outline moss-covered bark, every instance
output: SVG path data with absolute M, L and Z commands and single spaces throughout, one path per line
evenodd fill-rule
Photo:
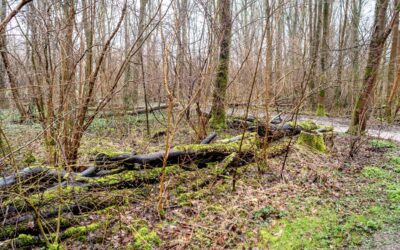
M 211 112 L 210 126 L 215 129 L 221 129 L 226 127 L 226 112 L 225 114 L 226 91 L 228 83 L 229 63 L 230 58 L 231 36 L 232 23 L 231 18 L 231 5 L 230 0 L 218 0 L 218 8 L 220 12 L 219 18 L 221 30 L 221 39 L 219 57 L 219 61 L 218 66 L 213 95 L 213 102 Z
M 349 126 L 348 133 L 355 135 L 359 135 L 364 133 L 369 114 L 369 108 L 375 86 L 382 54 L 384 50 L 384 44 L 392 29 L 386 29 L 386 14 L 388 7 L 388 1 L 384 0 L 376 0 L 375 19 L 373 26 L 372 38 L 369 47 L 367 63 L 364 73 L 363 88 L 357 99 L 357 101 L 353 111 L 352 118 Z M 397 18 L 399 10 L 396 9 L 394 14 Z
M 319 133 L 315 133 L 303 131 L 300 134 L 300 135 L 297 142 L 298 144 L 307 146 L 317 151 L 322 152 L 326 152 L 326 147 L 323 134 Z

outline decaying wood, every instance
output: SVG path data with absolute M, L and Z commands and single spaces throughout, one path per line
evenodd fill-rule
M 230 142 L 225 144 L 221 143 L 217 144 L 203 145 L 204 144 L 192 145 L 186 145 L 170 150 L 167 160 L 167 164 L 185 164 L 189 162 L 193 162 L 200 161 L 201 163 L 217 161 L 223 160 L 225 157 L 234 152 L 238 152 L 239 148 L 238 143 Z M 163 150 L 155 153 L 136 155 L 119 155 L 110 157 L 104 154 L 100 155 L 96 158 L 96 164 L 100 166 L 103 165 L 114 165 L 123 166 L 128 169 L 140 168 L 140 166 L 144 166 L 148 168 L 161 166 L 165 152 Z M 252 150 L 247 147 L 243 147 L 240 151 L 240 158 L 250 158 L 254 157 L 257 148 L 255 145 Z M 278 155 L 271 151 L 271 157 Z M 276 135 L 273 134 L 271 138 Z
M 53 177 L 57 178 L 59 174 L 63 178 L 66 174 L 67 173 L 63 170 L 59 171 L 55 169 L 52 169 L 44 167 L 27 167 L 18 173 L 10 175 L 11 176 L 4 177 L 0 179 L 0 189 L 14 185 L 18 180 L 25 181 L 29 180 L 31 177 L 35 177 L 45 175 L 48 177 Z
M 103 112 L 98 115 L 99 118 L 104 118 L 118 116 L 122 116 L 127 115 L 132 116 L 136 115 L 145 114 L 146 113 L 146 109 L 144 108 L 140 108 L 142 109 L 139 109 L 131 111 L 123 111 L 117 112 L 113 111 L 109 112 Z M 149 113 L 161 110 L 167 109 L 168 107 L 167 103 L 162 105 L 150 108 L 148 108 L 148 111 Z M 175 106 L 177 106 L 176 104 Z
M 10 186 L 17 184 L 20 179 L 21 183 L 32 181 L 42 176 L 47 181 L 51 179 L 57 180 L 60 175 L 61 180 L 67 178 L 67 172 L 64 170 L 59 170 L 46 167 L 26 167 L 18 173 L 5 177 L 0 178 L 0 190 Z M 91 166 L 86 169 L 80 173 L 70 173 L 69 177 L 70 176 L 75 176 L 87 177 L 94 176 L 99 169 L 95 166 Z M 65 187 L 65 181 L 60 185 Z

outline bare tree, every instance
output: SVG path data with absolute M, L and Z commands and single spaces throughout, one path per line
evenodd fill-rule
M 353 111 L 352 117 L 348 132 L 351 134 L 362 134 L 365 130 L 369 114 L 368 113 L 373 92 L 375 86 L 380 62 L 384 47 L 385 42 L 390 34 L 395 22 L 397 22 L 399 9 L 398 6 L 395 7 L 392 19 L 387 26 L 386 21 L 386 14 L 389 0 L 378 0 L 376 3 L 375 12 L 375 16 L 372 36 L 369 48 L 367 63 L 364 73 L 363 88 L 359 95 Z
M 219 57 L 218 66 L 213 95 L 213 100 L 211 112 L 211 118 L 210 123 L 211 127 L 216 128 L 224 128 L 226 125 L 226 116 L 225 112 L 226 92 L 228 82 L 229 64 L 230 57 L 231 37 L 232 20 L 231 19 L 231 4 L 230 0 L 218 0 L 219 25 L 220 31 Z

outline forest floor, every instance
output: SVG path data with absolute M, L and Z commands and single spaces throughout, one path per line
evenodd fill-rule
M 158 193 L 158 183 L 150 182 L 134 187 L 128 185 L 86 192 L 76 191 L 77 196 L 104 197 L 117 200 L 110 206 L 78 214 L 69 213 L 63 215 L 63 221 L 75 221 L 80 227 L 67 222 L 62 237 L 62 245 L 67 249 L 211 249 L 236 249 L 256 247 L 260 249 L 306 249 L 339 248 L 382 249 L 398 249 L 400 218 L 400 148 L 396 137 L 383 137 L 392 141 L 367 136 L 359 141 L 356 154 L 349 157 L 350 145 L 353 138 L 343 133 L 348 120 L 340 118 L 318 118 L 311 116 L 299 116 L 300 120 L 310 118 L 327 125 L 333 125 L 337 132 L 327 142 L 328 152 L 322 153 L 297 144 L 294 137 L 283 171 L 284 180 L 280 178 L 285 155 L 269 159 L 268 166 L 263 166 L 253 163 L 237 168 L 236 189 L 232 190 L 233 175 L 227 174 L 221 176 L 219 163 L 209 164 L 204 168 L 193 166 L 169 166 L 166 184 L 167 188 L 164 219 L 160 219 L 157 209 Z M 128 152 L 147 153 L 163 149 L 165 136 L 146 137 L 145 116 L 96 119 L 85 136 L 80 152 L 81 165 L 91 165 L 90 161 L 97 153 L 124 153 Z M 16 159 L 23 166 L 45 164 L 45 155 L 41 140 L 35 140 L 40 130 L 39 124 L 14 124 L 11 117 L 5 117 L 3 126 L 14 148 L 22 147 Z M 34 221 L 29 221 L 27 230 L 14 230 L 23 224 L 0 227 L 0 249 L 10 245 L 10 238 L 15 242 L 25 238 L 23 247 L 30 249 L 34 246 L 40 247 L 42 243 L 35 238 L 39 234 Z M 195 137 L 189 125 L 177 127 L 174 145 L 195 143 Z M 150 116 L 152 135 L 165 129 L 166 116 L 162 111 Z M 380 135 L 396 132 L 397 126 L 382 126 L 374 121 L 370 131 L 380 131 Z M 228 130 L 218 133 L 218 140 L 236 136 L 241 131 Z M 9 204 L 14 191 L 2 193 L 1 202 Z M 56 231 L 50 219 L 46 219 L 50 235 Z M 53 206 L 64 200 L 52 197 L 48 202 Z M 114 180 L 127 177 L 124 173 L 114 174 Z M 146 170 L 139 172 L 144 180 L 148 173 L 157 174 Z M 36 204 L 44 211 L 50 205 Z M 13 169 L 5 169 L 3 174 L 11 173 Z M 263 173 L 258 172 L 259 167 L 266 167 Z M 41 203 L 48 199 L 43 194 Z

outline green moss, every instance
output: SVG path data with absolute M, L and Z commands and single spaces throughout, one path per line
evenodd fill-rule
M 337 223 L 338 219 L 335 213 L 327 210 L 322 212 L 317 216 L 305 216 L 299 217 L 293 220 L 281 220 L 275 227 L 269 228 L 261 228 L 259 235 L 259 247 L 267 247 L 270 249 L 314 249 L 327 248 L 331 245 L 331 241 L 335 238 L 329 239 L 329 234 Z
M 38 242 L 36 238 L 34 236 L 25 234 L 20 234 L 15 240 L 16 244 L 20 247 L 26 246 L 30 246 L 36 244 Z
M 88 154 L 92 155 L 96 155 L 103 154 L 110 156 L 114 156 L 124 154 L 128 154 L 132 153 L 132 150 L 119 150 L 115 148 L 107 147 L 108 148 L 102 147 L 92 147 L 88 152 Z
M 84 226 L 79 226 L 71 227 L 67 229 L 63 232 L 62 237 L 63 239 L 68 238 L 76 238 L 82 241 L 84 241 L 86 240 L 86 236 L 89 232 L 93 232 L 98 229 L 102 226 L 102 223 L 94 223 Z
M 191 200 L 199 200 L 207 196 L 208 193 L 209 195 L 209 191 L 205 189 L 201 189 L 197 191 L 191 191 L 179 194 L 177 197 L 177 200 L 180 206 L 191 206 L 192 204 Z M 193 188 L 196 188 L 196 186 L 194 183 Z
M 383 149 L 384 148 L 396 148 L 396 144 L 393 143 L 387 140 L 373 139 L 374 140 L 370 140 L 369 143 L 373 148 Z
M 66 202 L 73 196 L 83 192 L 84 188 L 67 186 L 62 188 L 61 190 L 54 189 L 46 191 L 42 193 L 32 195 L 26 198 L 35 206 L 50 204 L 57 202 L 58 204 Z M 6 206 L 8 205 L 12 205 L 17 208 L 22 208 L 26 206 L 25 198 L 19 197 L 19 196 L 7 201 L 2 204 Z
M 297 122 L 296 126 L 302 129 L 302 130 L 309 131 L 315 130 L 319 128 L 317 124 L 312 120 L 310 119 L 305 120 L 300 122 Z M 295 122 L 291 121 L 293 122 L 288 122 L 288 126 L 289 125 L 293 127 L 295 126 Z
M 15 237 L 19 232 L 25 232 L 31 230 L 32 228 L 31 222 L 27 221 L 28 222 L 19 223 L 16 227 L 15 225 L 11 225 L 5 226 L 0 229 L 0 241 L 3 240 Z M 82 219 L 86 218 L 86 215 L 82 216 L 76 215 L 75 216 L 71 218 L 67 218 L 61 217 L 59 223 L 60 221 L 60 227 L 63 228 L 69 227 L 80 222 Z M 58 222 L 57 218 L 46 219 L 46 225 L 50 228 L 55 228 Z
M 57 243 L 51 243 L 47 245 L 47 250 L 65 250 L 68 249 L 63 246 Z
M 365 236 L 381 228 L 383 224 L 382 220 L 372 217 L 367 217 L 363 215 L 352 215 L 346 218 L 340 218 L 335 211 L 329 209 L 325 209 L 314 215 L 308 215 L 297 217 L 291 220 L 287 219 L 280 220 L 278 224 L 269 228 L 262 228 L 259 233 L 261 247 L 269 247 L 269 249 L 333 249 L 340 248 L 345 245 L 360 245 Z
M 31 166 L 31 164 L 36 162 L 36 158 L 30 150 L 29 152 L 27 152 L 24 156 L 23 163 L 29 166 L 30 164 Z
M 128 248 L 131 249 L 150 250 L 154 249 L 159 246 L 162 242 L 156 232 L 152 231 L 146 226 L 142 227 L 134 233 L 134 242 L 129 245 Z
M 162 172 L 162 168 L 154 168 L 149 170 L 137 171 L 126 171 L 119 173 L 98 178 L 80 178 L 86 181 L 91 184 L 106 185 L 113 185 L 121 183 L 132 183 L 137 182 L 137 185 L 147 181 L 157 180 Z M 181 169 L 178 165 L 166 166 L 166 173 L 169 174 L 174 173 L 178 173 Z
M 236 142 L 241 140 L 242 136 L 243 136 L 245 143 L 247 140 L 254 141 L 257 136 L 257 133 L 255 132 L 251 132 L 247 133 L 247 132 L 243 135 L 236 136 L 234 137 L 230 137 L 230 134 L 225 137 L 229 137 L 231 138 L 229 138 L 218 140 L 216 144 L 224 144 L 232 142 L 232 140 L 236 141 Z M 219 137 L 224 137 L 223 135 L 219 135 Z
M 317 117 L 318 116 L 324 116 L 322 117 L 326 116 L 325 109 L 323 105 L 319 104 L 318 104 L 316 112 Z
M 227 124 L 226 123 L 226 116 L 225 112 L 221 112 L 223 113 L 216 116 L 214 114 L 209 121 L 210 128 L 217 130 L 225 129 Z
M 184 145 L 175 147 L 176 150 L 190 151 L 203 152 L 221 151 L 224 152 L 238 152 L 239 150 L 240 145 L 240 141 L 236 141 L 234 142 L 225 143 L 205 144 L 198 144 Z M 255 149 L 254 145 L 255 141 L 255 137 L 253 140 L 246 140 L 242 145 L 241 150 L 242 152 L 252 150 L 250 149 Z
M 298 144 L 300 145 L 304 145 L 316 150 L 316 151 L 323 152 L 323 153 L 327 151 L 326 147 L 323 134 L 319 133 L 312 133 L 304 131 L 301 131 L 300 135 L 297 141 Z

